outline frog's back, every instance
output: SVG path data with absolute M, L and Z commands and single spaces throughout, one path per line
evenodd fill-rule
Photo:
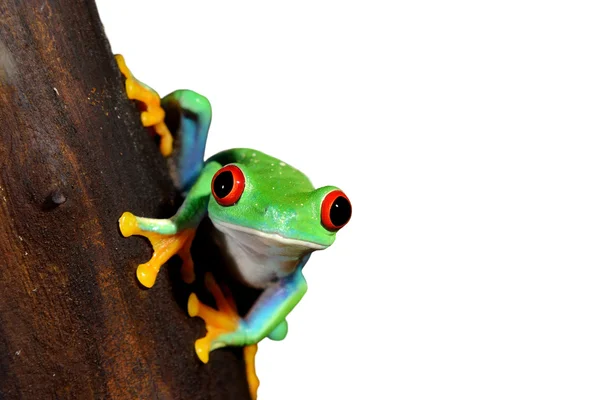
M 290 186 L 296 192 L 313 191 L 314 187 L 307 176 L 297 169 L 278 159 L 257 150 L 246 148 L 235 148 L 220 152 L 212 156 L 207 162 L 211 161 L 215 161 L 223 165 L 234 163 L 244 166 L 253 172 L 253 175 L 260 176 L 262 183 L 274 182 L 283 183 Z

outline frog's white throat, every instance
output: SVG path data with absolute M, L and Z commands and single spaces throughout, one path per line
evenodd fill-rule
M 215 227 L 215 241 L 223 253 L 227 266 L 236 277 L 248 286 L 259 288 L 265 288 L 271 283 L 280 279 L 294 271 L 300 260 L 306 255 L 316 250 L 323 250 L 326 246 L 310 242 L 287 238 L 277 234 L 263 232 L 250 228 L 239 226 L 214 219 L 210 219 Z

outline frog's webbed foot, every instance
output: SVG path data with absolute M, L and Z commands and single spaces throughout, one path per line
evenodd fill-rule
M 156 133 L 160 136 L 160 149 L 161 153 L 164 157 L 171 155 L 173 146 L 173 139 L 171 134 L 164 121 L 165 117 L 165 112 L 161 106 L 161 100 L 159 95 L 149 87 L 136 79 L 128 68 L 122 55 L 119 54 L 114 56 L 118 66 L 125 79 L 126 93 L 129 99 L 138 101 L 142 103 L 145 110 L 141 114 L 141 121 L 144 127 L 152 127 Z
M 119 220 L 120 232 L 126 237 L 133 235 L 143 236 L 149 239 L 153 248 L 153 254 L 151 259 L 147 262 L 138 266 L 137 271 L 137 277 L 141 284 L 149 288 L 153 286 L 160 267 L 176 254 L 180 256 L 183 262 L 181 271 L 183 279 L 186 283 L 190 283 L 194 281 L 194 267 L 190 252 L 190 248 L 194 238 L 196 229 L 192 228 L 178 231 L 171 220 L 152 219 L 137 217 L 129 212 L 124 212 Z
M 209 361 L 209 355 L 210 351 L 215 349 L 214 342 L 221 335 L 236 331 L 240 325 L 241 319 L 238 314 L 235 302 L 227 290 L 225 295 L 210 273 L 206 273 L 205 282 L 207 288 L 215 299 L 217 310 L 199 301 L 198 297 L 192 293 L 189 298 L 188 303 L 188 312 L 190 316 L 202 318 L 205 322 L 207 332 L 206 336 L 196 341 L 195 346 L 196 352 L 200 360 L 205 363 Z
M 218 339 L 223 335 L 238 332 L 242 321 L 241 317 L 238 314 L 235 302 L 229 291 L 225 286 L 222 290 L 216 282 L 212 274 L 206 273 L 205 280 L 205 284 L 209 291 L 215 299 L 217 310 L 200 302 L 195 294 L 191 294 L 188 301 L 188 312 L 191 317 L 197 316 L 202 318 L 205 322 L 207 332 L 205 337 L 198 339 L 195 343 L 195 350 L 201 362 L 208 363 L 210 351 L 222 346 Z M 259 383 L 255 368 L 255 356 L 258 348 L 257 344 L 253 344 L 244 346 L 244 356 L 246 364 L 246 371 L 250 394 L 252 399 L 256 400 Z

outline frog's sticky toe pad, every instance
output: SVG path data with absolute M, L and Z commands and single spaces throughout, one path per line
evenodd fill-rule
M 188 310 L 188 314 L 192 317 L 199 316 L 199 313 L 200 303 L 196 295 L 196 294 L 193 293 L 189 296 L 187 308 Z
M 210 337 L 206 336 L 206 337 L 196 340 L 195 345 L 195 350 L 198 357 L 203 363 L 207 363 L 209 361 L 209 357 L 211 342 Z
M 126 212 L 122 214 L 119 220 L 119 224 L 120 230 L 123 236 L 127 237 L 131 236 L 140 232 L 139 226 L 136 218 L 131 212 Z
M 142 285 L 150 289 L 155 283 L 158 272 L 158 270 L 149 263 L 141 264 L 138 266 L 136 274 L 139 281 Z
M 125 62 L 123 55 L 119 54 L 117 54 L 114 56 L 117 63 L 117 65 L 122 75 L 123 75 L 127 78 L 133 77 L 132 76 L 132 74 Z

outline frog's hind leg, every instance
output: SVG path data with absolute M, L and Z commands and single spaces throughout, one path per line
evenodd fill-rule
M 209 355 L 210 351 L 215 349 L 214 340 L 223 334 L 236 331 L 239 326 L 241 319 L 237 312 L 237 308 L 233 299 L 229 293 L 225 295 L 210 273 L 206 273 L 205 280 L 205 285 L 215 299 L 217 310 L 199 301 L 198 297 L 192 293 L 189 298 L 188 303 L 188 314 L 193 317 L 197 316 L 202 318 L 205 322 L 207 332 L 206 336 L 196 341 L 195 346 L 196 352 L 200 360 L 206 363 L 209 359 Z
M 123 236 L 140 235 L 149 239 L 153 247 L 154 251 L 151 259 L 146 263 L 139 265 L 137 271 L 137 277 L 142 284 L 147 287 L 153 287 L 159 269 L 168 259 L 177 254 L 183 259 L 182 274 L 185 282 L 190 283 L 194 281 L 194 267 L 190 252 L 190 248 L 197 228 L 205 216 L 208 202 L 211 191 L 211 183 L 213 175 L 220 167 L 219 163 L 209 162 L 204 167 L 197 181 L 188 194 L 175 215 L 168 219 L 153 219 L 138 217 L 129 212 L 123 213 L 119 220 L 120 229 Z
M 167 126 L 171 128 L 174 135 L 173 154 L 171 162 L 175 168 L 172 168 L 171 174 L 178 189 L 184 192 L 188 191 L 198 178 L 204 166 L 204 157 L 207 138 L 212 116 L 212 110 L 209 100 L 202 95 L 190 90 L 177 90 L 162 98 L 161 105 L 167 114 L 165 119 Z
M 138 266 L 137 271 L 137 277 L 140 283 L 149 288 L 153 286 L 160 268 L 165 263 L 175 254 L 179 255 L 182 259 L 183 263 L 182 268 L 182 275 L 183 279 L 186 283 L 190 283 L 194 281 L 194 270 L 190 252 L 190 248 L 195 235 L 196 228 L 179 229 L 177 225 L 170 219 L 153 219 L 138 217 L 129 212 L 124 212 L 119 221 L 120 230 L 124 237 L 128 237 L 132 235 L 136 235 L 143 236 L 149 239 L 153 248 L 153 254 L 151 259 L 147 262 Z
M 239 327 L 241 320 L 239 316 L 235 302 L 229 291 L 226 287 L 221 288 L 216 282 L 212 274 L 207 273 L 205 279 L 205 285 L 214 298 L 217 308 L 216 310 L 200 302 L 195 294 L 190 295 L 188 302 L 188 312 L 190 316 L 198 316 L 204 319 L 207 332 L 206 336 L 196 341 L 195 348 L 198 356 L 204 363 L 208 362 L 210 351 L 222 346 L 214 341 L 221 335 L 236 331 Z M 252 344 L 244 347 L 244 357 L 246 365 L 246 371 L 250 394 L 252 400 L 256 400 L 259 380 L 256 374 L 255 363 L 255 356 L 258 348 L 257 344 Z
M 123 56 L 119 54 L 114 56 L 118 66 L 125 79 L 126 93 L 129 99 L 138 101 L 142 103 L 145 109 L 141 114 L 141 120 L 144 127 L 152 127 L 156 133 L 160 136 L 160 149 L 161 153 L 164 157 L 171 155 L 173 147 L 173 139 L 171 133 L 164 122 L 165 116 L 165 112 L 161 106 L 161 101 L 160 97 L 154 90 L 135 78 L 127 66 Z

